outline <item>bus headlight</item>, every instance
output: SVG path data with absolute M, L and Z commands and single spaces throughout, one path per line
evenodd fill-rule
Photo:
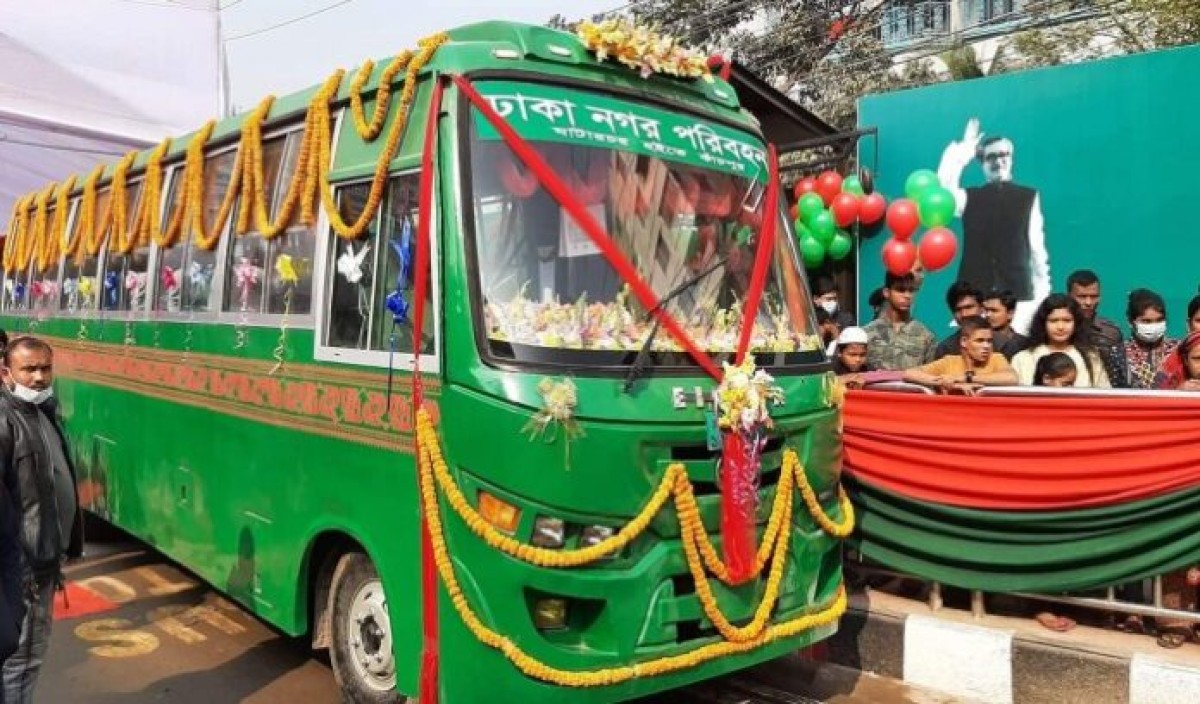
M 580 547 L 585 548 L 594 546 L 610 538 L 614 535 L 614 529 L 608 526 L 600 525 L 589 525 L 583 529 L 580 541 Z
M 512 534 L 516 532 L 520 518 L 520 509 L 513 505 L 500 499 L 485 491 L 479 491 L 478 496 L 479 513 L 482 517 L 499 530 Z
M 562 629 L 566 627 L 567 613 L 567 604 L 565 599 L 557 598 L 546 598 L 535 601 L 533 616 L 534 626 L 540 630 L 551 630 Z
M 534 546 L 544 548 L 557 549 L 563 547 L 565 535 L 565 524 L 562 519 L 544 516 L 540 516 L 535 520 L 531 542 Z

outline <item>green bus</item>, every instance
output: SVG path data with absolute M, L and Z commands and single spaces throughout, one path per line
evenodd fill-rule
M 41 190 L 16 203 L 5 243 L 1 326 L 11 334 L 36 334 L 55 346 L 57 383 L 86 509 L 151 545 L 287 635 L 310 634 L 314 648 L 327 648 L 346 702 L 396 702 L 419 694 L 423 662 L 437 662 L 439 696 L 447 702 L 621 701 L 681 686 L 765 661 L 831 636 L 845 604 L 839 540 L 853 519 L 840 493 L 841 444 L 836 400 L 788 222 L 774 198 L 772 159 L 756 124 L 725 80 L 636 71 L 594 53 L 579 36 L 534 26 L 488 21 L 424 40 L 418 49 L 321 84 Z M 714 371 L 733 359 L 741 338 L 747 359 L 775 377 L 770 434 L 758 437 L 750 521 L 764 545 L 746 579 L 730 579 L 722 559 L 721 431 L 714 427 Z

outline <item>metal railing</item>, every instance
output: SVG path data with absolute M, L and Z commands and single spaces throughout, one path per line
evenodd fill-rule
M 1120 600 L 1117 596 L 1117 588 L 1112 586 L 1105 588 L 1103 598 L 1062 593 L 1007 592 L 984 592 L 980 590 L 969 590 L 971 611 L 973 618 L 980 619 L 987 615 L 986 594 L 1002 595 L 1037 601 L 1068 605 L 1110 613 L 1182 620 L 1200 624 L 1200 613 L 1164 607 L 1162 575 L 1151 578 L 1152 598 L 1149 604 Z M 988 386 L 979 391 L 978 396 L 993 397 L 1163 398 L 1200 398 L 1195 392 L 1160 390 L 1069 388 L 1021 386 Z M 941 583 L 860 561 L 846 565 L 852 573 L 873 574 L 920 583 L 927 588 L 927 601 L 931 611 L 940 611 L 944 606 L 943 587 Z M 907 382 L 885 382 L 866 386 L 867 390 L 906 393 L 935 393 L 932 389 Z
M 987 595 L 1008 596 L 1037 601 L 1061 604 L 1090 609 L 1106 613 L 1132 615 L 1190 621 L 1200 624 L 1200 612 L 1186 611 L 1163 606 L 1162 576 L 1156 576 L 1151 579 L 1153 598 L 1149 604 L 1120 600 L 1116 594 L 1116 587 L 1106 587 L 1104 598 L 1071 595 L 1066 593 L 1056 594 L 1025 592 L 985 592 L 981 590 L 966 590 L 970 597 L 970 608 L 973 618 L 980 619 L 987 615 L 986 600 Z M 864 562 L 846 564 L 847 570 L 854 576 L 878 575 L 921 584 L 927 589 L 926 600 L 931 611 L 937 612 L 944 608 L 943 584 Z

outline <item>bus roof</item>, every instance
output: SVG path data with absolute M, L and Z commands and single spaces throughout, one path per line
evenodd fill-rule
M 683 79 L 656 74 L 644 79 L 635 71 L 612 61 L 599 61 L 576 35 L 542 26 L 502 21 L 487 21 L 462 26 L 446 32 L 450 40 L 438 49 L 432 60 L 421 72 L 462 73 L 484 69 L 504 70 L 589 80 L 598 85 L 637 91 L 647 96 L 666 97 L 706 112 L 714 112 L 752 128 L 759 126 L 755 118 L 741 108 L 736 92 L 730 84 L 714 75 L 711 80 Z M 301 120 L 314 95 L 321 87 L 317 84 L 303 90 L 276 98 L 268 115 L 267 126 L 290 119 Z M 209 140 L 210 146 L 235 141 L 250 110 L 246 110 L 218 122 Z M 364 100 L 372 98 L 391 57 L 376 62 L 373 71 L 361 90 Z M 180 161 L 195 131 L 173 137 L 164 162 Z M 348 71 L 341 81 L 336 100 L 339 106 L 348 101 L 355 71 Z M 152 150 L 140 151 L 132 166 L 131 173 L 143 170 Z M 101 183 L 111 180 L 117 160 L 105 166 Z M 403 83 L 402 72 L 393 80 L 394 84 Z M 81 173 L 74 191 L 82 190 Z

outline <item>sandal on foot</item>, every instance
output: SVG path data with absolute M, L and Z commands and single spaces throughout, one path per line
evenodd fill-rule
M 1164 632 L 1159 634 L 1156 642 L 1158 646 L 1167 649 L 1176 649 L 1182 646 L 1188 639 L 1187 634 L 1176 632 Z
M 1077 625 L 1074 620 L 1064 616 L 1059 616 L 1049 612 L 1041 612 L 1035 616 L 1035 620 L 1042 626 L 1050 630 L 1058 632 L 1066 632 L 1071 630 Z
M 1145 626 L 1141 618 L 1132 614 L 1116 625 L 1116 629 L 1124 633 L 1137 634 L 1146 634 Z

